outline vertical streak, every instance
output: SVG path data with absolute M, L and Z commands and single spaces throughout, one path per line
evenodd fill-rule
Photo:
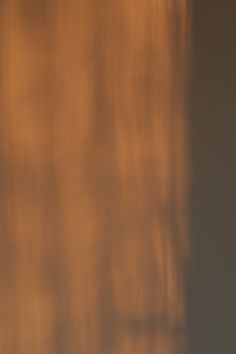
M 8 114 L 6 100 L 5 86 L 7 81 L 6 68 L 6 64 L 7 58 L 6 54 L 7 42 L 7 36 L 9 29 L 8 23 L 9 15 L 6 1 L 1 1 L 0 4 L 0 118 L 0 195 L 1 193 L 0 202 L 0 327 L 1 331 L 0 338 L 0 352 L 9 353 L 17 351 L 17 335 L 16 300 L 14 295 L 16 291 L 16 249 L 15 240 L 12 236 L 12 229 L 10 203 L 9 195 L 13 187 L 13 183 L 12 166 L 8 154 L 9 145 L 7 137 L 8 133 Z
M 189 169 L 188 152 L 188 127 L 186 113 L 187 79 L 188 74 L 189 0 L 30 0 L 0 1 L 1 32 L 0 87 L 1 120 L 0 145 L 0 185 L 2 189 L 0 205 L 1 248 L 1 288 L 0 301 L 1 319 L 0 349 L 3 353 L 74 354 L 186 354 L 186 329 L 184 285 L 189 249 L 187 226 L 187 208 Z M 8 280 L 3 276 L 7 267 Z

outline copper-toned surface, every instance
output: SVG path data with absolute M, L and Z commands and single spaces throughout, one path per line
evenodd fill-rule
M 189 251 L 187 232 L 188 167 L 187 126 L 185 102 L 188 67 L 188 0 L 2 0 L 0 4 L 1 22 L 0 100 L 1 108 L 0 134 L 1 232 L 0 283 L 0 354 L 186 354 L 184 277 Z

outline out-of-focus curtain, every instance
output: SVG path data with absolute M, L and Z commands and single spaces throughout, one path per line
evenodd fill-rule
M 45 354 L 75 353 L 88 354 L 181 354 L 186 352 L 184 281 L 189 252 L 187 221 L 188 184 L 189 178 L 186 105 L 189 55 L 189 2 L 185 0 L 34 0 L 7 0 L 0 3 L 1 22 L 0 97 L 1 110 L 0 133 L 0 181 L 1 185 L 0 218 L 1 231 L 0 284 L 0 353 Z

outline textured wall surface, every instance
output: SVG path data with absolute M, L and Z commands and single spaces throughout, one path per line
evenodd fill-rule
M 188 156 L 188 130 L 185 107 L 188 66 L 189 9 L 187 0 L 0 0 L 0 182 L 1 189 L 0 208 L 0 353 L 8 354 L 186 354 L 184 281 L 189 252 L 187 218 L 188 184 L 189 179 Z

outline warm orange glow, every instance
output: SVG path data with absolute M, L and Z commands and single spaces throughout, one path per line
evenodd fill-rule
M 4 196 L 7 249 L 9 268 L 8 283 L 2 286 L 0 305 L 3 315 L 0 319 L 0 353 L 49 354 L 182 354 L 186 352 L 184 278 L 189 254 L 187 212 L 189 170 L 188 157 L 188 129 L 186 117 L 186 93 L 188 70 L 189 0 L 60 0 L 36 1 L 8 0 L 2 10 L 2 81 L 1 102 L 6 119 L 1 122 L 1 153 L 8 182 Z

